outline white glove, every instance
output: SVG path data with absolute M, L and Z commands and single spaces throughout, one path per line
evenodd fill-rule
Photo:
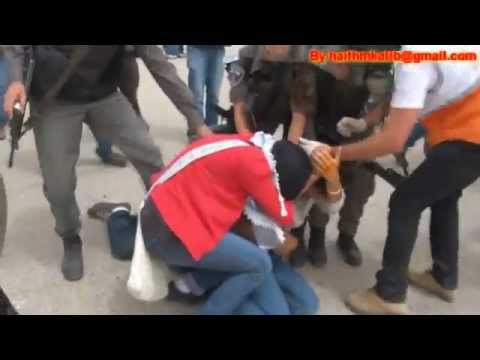
M 337 127 L 337 131 L 343 136 L 348 138 L 357 133 L 361 133 L 367 130 L 367 124 L 365 120 L 361 118 L 359 119 L 348 117 L 344 117 L 338 122 Z

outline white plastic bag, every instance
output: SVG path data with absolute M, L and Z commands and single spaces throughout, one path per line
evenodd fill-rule
M 130 275 L 127 284 L 128 292 L 136 299 L 145 302 L 154 302 L 165 299 L 168 294 L 168 284 L 162 264 L 157 260 L 150 257 L 144 243 L 139 216 L 136 234 L 135 243 L 134 254 L 130 270 Z

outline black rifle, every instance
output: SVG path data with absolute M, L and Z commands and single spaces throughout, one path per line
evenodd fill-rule
M 373 161 L 361 162 L 361 164 L 366 170 L 378 176 L 395 188 L 406 178 L 392 169 L 386 169 L 377 162 Z M 222 118 L 222 123 L 212 128 L 213 133 L 224 134 L 235 133 L 234 116 L 233 107 L 228 110 L 226 110 L 217 105 L 215 108 L 217 112 Z M 330 135 L 328 131 L 324 131 L 323 136 L 327 139 L 330 144 L 340 144 L 340 139 Z
M 35 61 L 32 50 L 30 51 L 28 57 L 27 69 L 25 79 L 25 89 L 27 100 L 24 108 L 23 109 L 20 103 L 14 105 L 12 118 L 10 122 L 11 147 L 8 165 L 9 169 L 13 167 L 15 151 L 19 150 L 19 142 L 23 134 L 22 132 L 24 123 L 24 119 L 26 110 L 26 106 L 28 102 L 28 98 L 34 70 L 35 65 Z

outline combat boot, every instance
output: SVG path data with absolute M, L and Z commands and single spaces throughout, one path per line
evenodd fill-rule
M 291 253 L 290 258 L 290 264 L 296 268 L 300 268 L 306 265 L 307 261 L 307 253 L 305 245 L 305 224 L 300 227 L 292 230 L 291 234 L 297 238 L 299 242 L 297 248 Z
M 81 238 L 77 235 L 71 237 L 67 237 L 63 238 L 64 251 L 64 255 L 61 268 L 65 279 L 68 281 L 79 281 L 83 276 L 84 271 L 83 266 L 82 243 Z
M 337 246 L 340 251 L 342 256 L 344 260 L 348 265 L 356 267 L 362 265 L 362 255 L 359 248 L 356 244 L 353 236 L 344 233 L 340 233 L 337 243 Z
M 310 236 L 308 254 L 309 260 L 312 265 L 319 268 L 324 267 L 327 262 L 327 256 L 325 244 L 325 228 L 311 227 L 311 231 Z

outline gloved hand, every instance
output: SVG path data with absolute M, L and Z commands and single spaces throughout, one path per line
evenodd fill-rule
M 354 134 L 361 133 L 367 130 L 367 124 L 365 120 L 360 118 L 360 119 L 353 118 L 349 117 L 344 117 L 338 122 L 337 127 L 337 131 L 343 136 L 349 138 Z
M 334 184 L 340 184 L 340 175 L 339 175 L 341 148 L 337 147 L 333 149 L 333 155 L 332 153 L 332 149 L 323 147 L 317 147 L 314 151 L 312 155 L 312 161 L 315 173 L 319 174 L 321 177 L 325 178 L 327 182 Z

